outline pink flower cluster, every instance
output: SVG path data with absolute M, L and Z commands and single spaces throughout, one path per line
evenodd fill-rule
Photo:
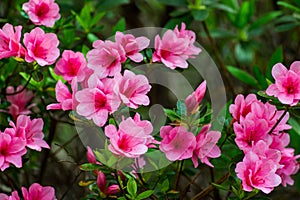
M 48 105 L 47 109 L 75 110 L 80 115 L 94 122 L 98 126 L 103 127 L 107 121 L 109 115 L 114 113 L 120 107 L 122 103 L 128 107 L 136 109 L 140 105 L 149 105 L 150 102 L 147 93 L 150 91 L 151 87 L 147 79 L 144 75 L 137 75 L 130 71 L 126 70 L 121 75 L 122 69 L 121 64 L 126 61 L 127 57 L 137 62 L 142 61 L 142 54 L 138 52 L 149 46 L 149 40 L 144 37 L 135 38 L 133 35 L 116 32 L 116 42 L 99 40 L 94 42 L 93 46 L 94 48 L 87 53 L 87 63 L 82 53 L 69 50 L 64 51 L 62 57 L 57 63 L 54 70 L 59 75 L 60 75 L 71 84 L 71 93 L 67 86 L 58 80 L 55 90 L 58 103 Z M 81 90 L 77 89 L 79 82 Z
M 22 187 L 22 191 L 23 199 L 26 200 L 54 200 L 58 199 L 55 197 L 55 192 L 54 188 L 50 186 L 46 186 L 44 187 L 37 183 L 35 183 L 31 185 L 28 190 L 24 187 Z M 0 199 L 3 200 L 20 200 L 20 198 L 17 191 L 13 191 L 11 195 L 9 196 L 5 194 L 1 193 L 0 195 Z
M 6 128 L 3 133 L 0 130 L 0 168 L 2 172 L 12 164 L 19 168 L 22 167 L 22 156 L 27 153 L 26 147 L 34 150 L 41 151 L 42 148 L 49 148 L 49 145 L 43 140 L 44 134 L 42 131 L 43 127 L 43 120 L 39 118 L 31 120 L 29 116 L 21 115 L 17 118 L 16 124 L 11 120 L 10 123 L 11 128 Z
M 173 126 L 163 126 L 160 130 L 160 135 L 162 138 L 160 145 L 160 150 L 165 153 L 167 158 L 171 161 L 182 160 L 191 158 L 193 162 L 195 169 L 198 165 L 198 157 L 201 162 L 206 164 L 212 167 L 214 166 L 209 162 L 209 158 L 218 158 L 221 154 L 219 147 L 216 145 L 221 136 L 221 133 L 217 131 L 209 131 L 210 127 L 210 124 L 203 126 L 199 133 L 195 137 L 192 132 L 190 132 L 183 126 L 171 127 Z
M 40 66 L 50 65 L 54 63 L 59 56 L 60 53 L 58 48 L 59 42 L 55 33 L 46 33 L 41 29 L 37 27 L 33 29 L 30 33 L 25 33 L 23 41 L 25 49 L 20 42 L 21 37 L 21 33 L 22 27 L 20 26 L 15 27 L 15 31 L 13 25 L 6 23 L 0 31 L 0 59 L 12 57 L 16 57 L 23 58 L 30 63 L 36 61 Z
M 289 106 L 294 106 L 299 102 L 300 98 L 300 61 L 296 61 L 291 64 L 291 65 L 289 70 L 285 69 L 287 68 L 280 63 L 278 63 L 272 67 L 272 74 L 275 80 L 275 83 L 270 85 L 267 89 L 266 92 L 268 95 L 277 97 L 281 103 L 291 105 Z
M 60 17 L 58 4 L 53 1 L 55 0 L 29 0 L 29 2 L 23 4 L 22 8 L 28 15 L 30 20 L 36 25 L 43 25 L 47 27 L 53 27 L 55 23 L 55 21 L 59 19 Z
M 29 105 L 28 105 L 31 100 L 33 97 L 32 91 L 28 91 L 25 89 L 21 92 L 20 92 L 23 88 L 23 86 L 21 85 L 17 87 L 16 92 L 12 86 L 7 87 L 6 92 L 8 95 L 7 94 L 6 99 L 10 104 L 11 105 L 7 108 L 9 109 L 8 111 L 4 110 L 0 110 L 2 112 L 8 113 L 12 116 L 14 120 L 17 120 L 17 117 L 20 115 L 26 115 L 31 114 L 31 113 L 30 109 L 36 105 L 34 103 Z
M 182 22 L 180 32 L 177 25 L 174 30 L 168 30 L 163 34 L 162 40 L 158 34 L 155 38 L 155 51 L 153 55 L 153 62 L 161 62 L 169 68 L 174 69 L 177 67 L 182 68 L 187 68 L 188 66 L 187 59 L 199 54 L 202 50 L 194 45 L 196 37 L 194 32 L 189 30 L 184 29 L 187 27 Z
M 300 156 L 294 156 L 294 150 L 291 148 L 286 148 L 290 141 L 289 135 L 283 131 L 290 129 L 290 125 L 286 124 L 290 115 L 282 111 L 278 111 L 275 106 L 268 103 L 264 103 L 257 99 L 254 94 L 249 94 L 245 99 L 243 95 L 238 95 L 235 100 L 234 104 L 231 105 L 229 109 L 234 121 L 233 126 L 236 137 L 235 141 L 237 145 L 245 154 L 243 161 L 238 163 L 236 167 L 237 176 L 242 180 L 243 189 L 246 191 L 252 191 L 253 188 L 257 188 L 265 193 L 269 193 L 277 186 L 281 184 L 285 186 L 288 184 L 292 185 L 294 183 L 290 176 L 296 174 L 299 168 L 299 165 L 296 160 Z M 277 121 L 281 118 L 280 122 Z
M 105 135 L 110 139 L 110 143 L 108 147 L 110 151 L 116 155 L 122 156 L 130 158 L 136 158 L 146 153 L 149 147 L 155 147 L 154 144 L 159 144 L 151 135 L 153 129 L 152 125 L 149 121 L 140 119 L 140 116 L 137 112 L 133 119 L 130 117 L 122 121 L 119 125 L 118 131 L 114 125 L 109 125 L 105 127 Z

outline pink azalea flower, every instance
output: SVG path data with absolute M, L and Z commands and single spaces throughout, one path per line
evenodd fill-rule
M 100 78 L 104 78 L 108 76 L 113 76 L 121 72 L 122 65 L 120 64 L 126 61 L 126 53 L 122 46 L 120 44 L 109 41 L 104 41 L 98 40 L 93 43 L 93 45 L 94 49 L 91 50 L 87 53 L 88 67 L 94 70 L 94 71 L 99 77 Z
M 31 91 L 27 91 L 26 89 L 21 92 L 14 95 L 7 95 L 6 97 L 8 102 L 12 103 L 11 104 L 9 107 L 9 112 L 15 120 L 16 120 L 19 115 L 27 115 L 31 113 L 31 112 L 29 109 L 34 106 L 36 105 L 34 104 L 32 104 L 26 107 L 26 106 L 30 101 L 33 97 L 33 95 Z M 17 91 L 21 91 L 23 87 L 22 85 L 18 86 L 15 92 L 14 88 L 11 86 L 7 87 L 6 92 L 10 94 L 15 93 Z
M 148 47 L 150 42 L 150 41 L 148 38 L 144 37 L 139 37 L 135 38 L 133 35 L 129 34 L 125 34 L 125 35 L 121 32 L 117 31 L 115 37 L 115 39 L 116 43 L 120 44 L 124 49 L 126 54 L 126 57 L 129 57 L 132 61 L 137 62 L 141 62 L 143 59 L 143 55 L 140 53 L 139 52 Z
M 261 140 L 254 145 L 252 147 L 251 151 L 256 154 L 259 158 L 259 159 L 264 161 L 265 160 L 272 160 L 275 166 L 276 164 L 277 168 L 280 168 L 281 166 L 279 163 L 281 159 L 281 153 L 280 151 L 276 149 L 272 149 L 265 141 Z
M 27 62 L 31 62 L 35 61 L 40 65 L 42 66 L 49 65 L 53 64 L 59 56 L 60 52 L 58 48 L 57 48 L 59 44 L 59 40 L 57 38 L 56 34 L 52 33 L 45 33 L 42 29 L 37 27 L 37 28 L 33 29 L 30 33 L 25 33 L 24 35 L 24 39 L 23 41 L 27 50 L 26 54 L 25 55 L 25 59 Z
M 87 118 L 88 119 L 92 119 L 94 123 L 98 126 L 102 127 L 106 122 L 109 114 L 111 114 L 117 110 L 120 104 L 120 101 L 116 94 L 113 92 L 112 88 L 114 84 L 114 80 L 107 78 L 99 80 L 96 76 L 91 76 L 88 83 L 89 87 L 77 92 L 75 95 L 78 104 L 76 108 L 77 113 Z
M 200 103 L 201 103 L 206 91 L 206 81 L 203 81 L 192 94 L 187 97 L 185 101 L 187 110 L 187 113 L 192 113 L 197 111 L 199 107 Z
M 272 140 L 272 136 L 268 134 L 269 127 L 267 121 L 263 119 L 258 119 L 252 120 L 254 119 L 249 119 L 246 117 L 240 124 L 237 122 L 234 123 L 233 126 L 236 137 L 235 141 L 239 148 L 245 152 L 246 152 L 251 149 L 252 145 L 255 145 L 258 141 L 262 140 L 266 142 L 267 144 L 271 144 Z
M 15 137 L 11 135 L 8 133 L 8 129 L 4 129 L 6 130 L 4 132 L 0 132 L 0 167 L 1 171 L 3 171 L 7 168 L 9 167 L 10 163 L 14 165 L 18 168 L 22 168 L 22 156 L 27 152 L 25 147 L 26 143 L 22 138 Z
M 56 98 L 59 103 L 56 103 L 48 105 L 46 109 L 49 110 L 62 110 L 66 111 L 67 110 L 71 110 L 76 107 L 77 103 L 75 97 L 74 97 L 77 90 L 77 83 L 75 79 L 74 78 L 71 84 L 72 88 L 72 95 L 70 92 L 67 86 L 64 84 L 59 80 L 57 83 L 55 88 Z
M 299 76 L 300 68 L 300 61 L 296 61 L 291 64 L 290 69 L 291 70 L 286 70 L 285 66 L 280 63 L 275 64 L 272 69 L 272 74 L 275 80 L 275 83 L 270 85 L 267 89 L 266 92 L 268 95 L 277 97 L 281 103 L 286 104 L 293 106 L 297 104 L 299 102 L 300 98 L 300 74 Z
M 194 46 L 195 38 L 195 33 L 191 31 L 185 29 L 185 25 L 186 24 L 182 23 L 181 29 L 179 32 L 177 26 L 174 31 L 170 30 L 166 31 L 161 39 L 158 34 L 155 38 L 155 51 L 153 54 L 153 62 L 161 62 L 171 69 L 175 69 L 177 67 L 183 68 L 187 68 L 188 64 L 186 60 L 189 58 L 193 58 L 193 55 L 197 55 L 201 52 L 200 48 Z
M 282 185 L 286 188 L 287 184 L 292 185 L 294 184 L 294 180 L 291 177 L 291 175 L 293 175 L 297 173 L 299 169 L 299 164 L 297 161 L 297 160 L 300 156 L 300 155 L 296 156 L 294 156 L 294 149 L 290 148 L 285 148 L 285 149 L 281 151 L 282 155 L 281 159 L 279 163 L 279 164 L 283 166 L 277 170 L 276 173 L 277 174 L 281 177 L 282 181 Z
M 16 56 L 14 57 L 24 57 L 25 53 L 25 49 L 24 48 L 20 43 L 21 34 L 22 26 L 18 26 L 14 27 L 10 24 L 6 23 L 0 30 L 0 59 Z
M 132 72 L 128 70 L 124 70 L 124 76 L 121 76 L 121 74 L 116 75 L 116 79 L 117 83 L 115 89 L 115 93 L 119 94 L 119 96 L 123 103 L 127 106 L 134 109 L 138 108 L 138 105 L 144 105 L 146 106 L 150 104 L 149 98 L 146 94 L 150 91 L 151 87 L 149 83 L 147 78 L 143 75 L 136 75 Z
M 18 137 L 24 140 L 25 140 L 27 148 L 34 149 L 34 150 L 41 151 L 42 148 L 50 148 L 48 144 L 43 140 L 44 136 L 43 130 L 44 121 L 40 118 L 35 119 L 31 120 L 29 116 L 21 115 L 20 115 L 17 120 L 16 124 L 12 121 L 9 123 L 12 128 L 9 129 L 11 135 L 15 136 L 13 137 Z
M 88 145 L 87 147 L 87 155 L 86 153 L 88 161 L 88 162 L 93 164 L 97 164 L 95 163 L 97 162 L 94 154 L 92 150 Z
M 18 191 L 16 191 L 12 192 L 12 195 L 10 196 L 7 195 L 2 193 L 0 195 L 0 199 L 3 200 L 20 200 L 20 198 L 17 192 Z
M 278 111 L 276 107 L 277 106 L 272 105 L 269 103 L 268 102 L 264 104 L 265 103 L 259 102 L 253 102 L 251 106 L 251 113 L 249 113 L 249 118 L 250 118 L 255 121 L 257 119 L 265 119 L 268 124 L 269 130 L 271 130 L 276 123 L 284 112 L 285 111 Z M 289 118 L 289 113 L 286 113 L 286 114 L 280 122 L 272 132 L 272 134 L 279 134 L 279 132 L 286 130 L 291 129 L 291 126 L 287 124 L 286 124 Z
M 237 95 L 235 99 L 235 103 L 231 105 L 230 104 L 229 111 L 232 115 L 235 121 L 241 122 L 240 121 L 240 120 L 245 118 L 247 114 L 251 112 L 251 107 L 252 103 L 256 102 L 258 101 L 255 95 L 253 94 L 249 94 L 245 99 L 243 95 L 239 94 L 240 95 Z
M 245 156 L 242 162 L 237 163 L 235 171 L 237 173 L 237 177 L 242 180 L 242 184 L 243 190 L 250 192 L 254 189 L 252 188 L 256 188 L 267 194 L 269 193 L 282 182 L 280 176 L 276 174 L 277 166 L 272 160 L 261 160 L 258 155 L 250 151 Z
M 106 178 L 105 174 L 103 172 L 99 171 L 98 173 L 97 180 L 97 185 L 101 193 L 106 197 L 117 193 L 120 192 L 120 189 L 118 185 L 116 184 L 111 185 L 107 187 Z
M 65 50 L 62 55 L 62 58 L 58 60 L 58 61 L 54 69 L 54 72 L 59 75 L 62 75 L 64 79 L 68 81 L 69 83 L 74 79 L 72 78 L 77 77 L 77 82 L 81 82 L 85 79 L 86 73 L 90 73 L 87 71 L 93 71 L 88 68 L 87 69 L 87 64 L 83 54 L 80 52 L 76 52 L 76 53 L 70 50 Z
M 22 187 L 22 192 L 24 199 L 25 200 L 56 200 L 55 193 L 55 191 L 53 187 L 49 186 L 44 187 L 37 183 L 35 183 L 30 186 L 29 190 L 28 190 L 24 187 Z
M 288 133 L 281 133 L 278 135 L 273 135 L 272 133 L 271 137 L 272 135 L 272 143 L 270 144 L 270 148 L 280 150 L 280 151 L 284 150 L 286 146 L 290 143 L 290 137 Z
M 53 27 L 55 23 L 60 17 L 58 4 L 53 1 L 55 0 L 29 0 L 29 2 L 23 4 L 22 8 L 28 15 L 31 21 L 36 25 L 43 25 L 47 27 Z
M 165 153 L 166 157 L 171 161 L 182 160 L 187 159 L 192 157 L 194 149 L 195 149 L 196 145 L 196 137 L 190 132 L 188 132 L 184 126 L 179 126 L 174 128 L 170 126 L 163 126 L 160 130 L 160 135 L 162 139 L 160 146 L 160 150 Z
M 198 157 L 201 161 L 201 162 L 206 164 L 209 166 L 213 167 L 213 165 L 209 162 L 208 158 L 216 158 L 220 156 L 221 152 L 218 146 L 216 145 L 222 134 L 218 131 L 209 131 L 211 125 L 209 124 L 203 126 L 201 130 L 196 137 L 196 146 L 193 152 L 192 160 L 195 167 L 195 169 L 198 165 Z
M 124 156 L 130 158 L 136 158 L 144 154 L 148 151 L 148 147 L 151 147 L 152 144 L 157 143 L 154 139 L 150 134 L 152 133 L 153 129 L 152 125 L 149 121 L 145 120 L 140 121 L 140 116 L 137 114 L 134 119 L 128 118 L 122 121 L 119 126 L 119 130 L 117 130 L 115 126 L 109 125 L 105 127 L 105 134 L 110 140 L 110 144 L 108 147 L 110 151 L 116 155 Z

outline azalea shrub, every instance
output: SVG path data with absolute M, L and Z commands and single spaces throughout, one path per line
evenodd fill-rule
M 277 1 L 269 2 L 226 0 L 180 0 L 172 1 L 158 0 L 130 2 L 126 0 L 98 1 L 21 0 L 0 2 L 0 21 L 0 87 L 0 200 L 104 199 L 134 200 L 149 199 L 259 199 L 282 198 L 282 192 L 290 199 L 300 197 L 299 160 L 300 156 L 299 135 L 300 76 L 299 45 L 299 23 L 300 4 L 296 1 Z

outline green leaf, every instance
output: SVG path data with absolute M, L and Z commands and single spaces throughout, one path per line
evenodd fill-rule
M 207 18 L 209 14 L 207 10 L 205 9 L 199 9 L 201 10 L 197 9 L 193 9 L 192 8 L 191 13 L 195 20 L 199 21 L 203 21 Z
M 55 73 L 53 68 L 51 67 L 47 68 L 49 69 L 49 72 L 53 79 L 57 82 L 59 80 L 60 80 L 64 83 L 66 83 L 66 79 L 65 81 L 62 76 L 60 76 Z
M 146 199 L 146 198 L 150 197 L 153 193 L 155 191 L 151 190 L 146 190 L 148 191 L 145 191 L 139 194 L 136 198 L 138 200 Z
M 293 118 L 290 118 L 288 122 L 292 127 L 292 128 L 300 137 L 300 124 L 297 122 L 298 121 Z
M 258 66 L 254 66 L 253 68 L 253 72 L 256 79 L 261 87 L 261 89 L 266 89 L 268 86 L 268 84 L 263 73 L 259 67 Z
M 238 43 L 235 47 L 234 52 L 237 58 L 241 63 L 246 64 L 251 63 L 249 62 L 253 61 L 254 54 L 254 50 L 251 45 L 250 42 L 246 42 L 248 43 Z M 243 37 L 242 35 L 241 37 Z M 246 37 L 245 39 L 247 39 Z
M 169 189 L 169 181 L 170 180 L 166 179 L 160 184 L 159 184 L 158 188 L 159 188 L 161 192 L 166 193 Z
M 236 78 L 241 81 L 247 84 L 252 86 L 257 87 L 257 80 L 251 75 L 247 72 L 245 71 L 232 66 L 227 66 L 228 71 Z
M 299 8 L 295 6 L 290 4 L 283 1 L 279 1 L 276 3 L 280 6 L 282 6 L 286 8 L 291 9 L 291 10 L 296 12 L 299 13 L 300 13 L 300 8 Z
M 248 24 L 253 13 L 252 12 L 250 1 L 244 1 L 241 6 L 237 14 L 235 21 L 235 23 L 234 23 L 237 27 L 241 29 L 243 28 Z
M 225 11 L 228 13 L 236 14 L 237 12 L 237 10 L 227 5 L 222 4 L 218 3 L 210 5 L 211 8 L 214 8 Z
M 297 27 L 297 25 L 298 27 L 300 23 L 298 22 L 290 22 L 292 23 L 288 23 L 276 26 L 275 29 L 276 32 L 283 32 L 288 31 L 292 29 Z
M 264 25 L 269 23 L 273 20 L 275 19 L 283 13 L 280 11 L 275 11 L 267 13 L 260 17 L 253 23 L 251 25 L 249 28 L 249 31 L 252 31 L 259 28 L 264 28 Z
M 171 6 L 175 6 L 180 7 L 187 6 L 187 1 L 185 0 L 157 0 L 158 2 L 163 4 Z
M 85 163 L 84 165 L 83 163 L 80 167 L 81 170 L 86 171 L 93 171 L 100 168 L 100 165 L 89 163 Z
M 100 40 L 99 39 L 96 35 L 92 33 L 88 33 L 87 37 L 90 42 L 92 43 L 96 41 L 96 40 Z
M 29 82 L 29 84 L 35 87 L 39 90 L 43 89 L 42 88 L 43 82 L 39 82 L 35 81 L 32 77 Z M 20 72 L 19 74 L 27 81 L 29 80 L 30 76 L 29 74 L 28 76 L 28 74 L 24 72 Z
M 89 24 L 91 20 L 91 8 L 90 4 L 86 3 L 82 9 L 79 15 L 80 19 L 82 20 L 86 27 L 89 27 Z
M 269 80 L 274 81 L 274 80 L 271 73 L 273 66 L 277 63 L 283 62 L 283 51 L 282 46 L 279 46 L 272 55 L 267 68 L 266 71 L 266 76 Z
M 96 7 L 98 12 L 102 12 L 110 10 L 123 4 L 127 4 L 131 1 L 127 0 L 99 0 L 97 1 L 97 5 Z
M 130 178 L 127 183 L 127 190 L 131 197 L 136 197 L 137 195 L 137 186 L 136 182 L 134 178 Z
M 176 113 L 180 116 L 186 116 L 187 114 L 187 110 L 185 102 L 185 100 L 178 100 L 176 106 L 177 106 L 177 110 Z
M 105 16 L 106 12 L 100 12 L 96 14 L 91 21 L 89 25 L 90 27 L 94 26 L 98 21 L 99 23 L 99 20 L 103 18 Z
M 112 31 L 113 36 L 117 31 L 124 32 L 126 28 L 126 23 L 125 18 L 121 18 L 113 28 Z
M 215 183 L 211 183 L 211 185 L 212 185 L 218 189 L 221 190 L 229 191 L 229 189 L 221 185 Z
M 237 14 L 236 14 L 238 11 L 239 6 L 238 5 L 238 1 L 236 0 L 221 0 L 222 4 L 223 4 L 233 9 L 233 11 L 234 9 L 236 13 L 234 13 L 226 12 L 226 14 L 228 18 L 231 23 L 235 23 L 237 16 Z
M 168 109 L 164 109 L 164 111 L 166 115 L 172 122 L 176 120 L 180 119 L 180 117 L 174 110 Z

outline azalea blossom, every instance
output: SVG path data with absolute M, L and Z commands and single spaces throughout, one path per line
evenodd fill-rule
M 188 67 L 187 58 L 193 58 L 194 55 L 198 55 L 202 50 L 194 45 L 195 39 L 195 33 L 191 31 L 185 29 L 185 25 L 186 24 L 182 23 L 180 32 L 177 26 L 174 31 L 170 30 L 166 31 L 161 39 L 158 34 L 155 38 L 155 51 L 153 54 L 153 62 L 161 62 L 169 68 L 174 69 L 177 67 L 184 68 Z
M 49 186 L 44 187 L 37 183 L 35 183 L 31 185 L 28 190 L 24 187 L 22 187 L 22 192 L 24 200 L 57 200 L 57 198 L 55 196 L 55 191 L 53 187 Z
M 0 199 L 3 200 L 20 200 L 20 198 L 17 191 L 13 191 L 11 196 L 5 195 L 7 194 L 0 193 Z
M 126 53 L 121 44 L 116 43 L 109 41 L 96 40 L 93 44 L 94 49 L 91 50 L 87 53 L 88 67 L 94 70 L 94 71 L 98 76 L 100 78 L 104 78 L 108 76 L 113 76 L 121 72 L 121 63 L 125 62 L 126 60 Z
M 216 158 L 220 156 L 221 152 L 218 146 L 216 145 L 222 134 L 218 131 L 209 131 L 211 125 L 209 124 L 206 125 L 204 125 L 196 137 L 196 146 L 193 152 L 192 160 L 195 168 L 198 166 L 198 157 L 201 161 L 201 162 L 206 164 L 209 166 L 213 167 L 213 165 L 209 162 L 208 158 Z
M 275 64 L 272 69 L 272 75 L 275 79 L 275 83 L 270 85 L 267 89 L 266 92 L 268 95 L 277 97 L 281 103 L 286 104 L 293 106 L 297 104 L 299 102 L 300 98 L 300 61 L 296 61 L 291 64 L 291 65 L 289 70 L 287 70 L 285 66 L 283 64 L 279 63 Z
M 246 152 L 250 149 L 251 149 L 252 145 L 256 144 L 258 141 L 262 140 L 266 142 L 267 144 L 271 144 L 272 140 L 272 136 L 268 134 L 269 127 L 267 121 L 264 119 L 258 119 L 252 120 L 254 119 L 249 119 L 246 117 L 241 123 L 235 122 L 233 125 L 234 131 L 236 135 L 235 141 L 239 148 L 245 152 Z
M 43 25 L 47 27 L 53 27 L 55 23 L 59 18 L 60 20 L 59 8 L 58 4 L 53 0 L 29 0 L 29 1 L 23 4 L 22 8 L 28 15 L 30 20 L 36 25 Z
M 54 69 L 54 72 L 58 75 L 62 75 L 63 78 L 70 83 L 74 78 L 75 77 L 77 77 L 77 81 L 81 83 L 84 79 L 86 73 L 90 73 L 88 71 L 92 69 L 87 68 L 87 63 L 85 59 L 83 54 L 80 52 L 74 52 L 70 50 L 65 50 L 62 55 L 62 58 L 58 60 Z
M 121 191 L 120 190 L 120 189 L 118 184 L 113 184 L 107 187 L 106 177 L 104 173 L 100 171 L 98 173 L 97 180 L 96 182 L 98 187 L 100 191 L 104 197 L 105 199 L 108 196 L 115 194 Z
M 22 157 L 27 151 L 25 147 L 26 145 L 26 141 L 21 138 L 10 135 L 9 130 L 10 129 L 5 129 L 4 133 L 0 131 L 0 167 L 1 171 L 4 171 L 11 164 L 15 165 L 18 169 L 22 167 Z
M 235 121 L 236 121 L 240 122 L 242 118 L 243 120 L 249 112 L 251 112 L 251 104 L 258 101 L 256 95 L 252 94 L 247 95 L 245 99 L 242 94 L 238 94 L 235 99 L 234 104 L 231 104 L 229 108 L 229 111 L 232 115 Z
M 130 158 L 136 158 L 146 153 L 149 147 L 152 147 L 152 143 L 153 144 L 159 143 L 154 140 L 153 136 L 149 135 L 152 133 L 153 129 L 152 125 L 149 121 L 145 120 L 141 120 L 139 115 L 134 119 L 128 118 L 120 123 L 118 131 L 114 125 L 109 125 L 105 127 L 105 135 L 110 139 L 110 143 L 108 147 L 110 151 L 116 155 L 124 156 Z
M 203 81 L 192 94 L 189 95 L 185 100 L 186 105 L 187 113 L 192 113 L 197 111 L 199 107 L 200 103 L 201 103 L 206 91 L 206 81 Z
M 40 28 L 38 27 L 34 29 L 29 33 L 25 33 L 23 41 L 25 46 L 27 50 L 25 55 L 25 59 L 27 62 L 31 62 L 35 61 L 40 65 L 42 66 L 49 65 L 53 64 L 59 56 L 60 52 L 58 48 L 59 42 L 55 33 L 46 33 Z
M 162 126 L 160 130 L 160 135 L 162 138 L 162 140 L 159 147 L 161 151 L 165 153 L 166 157 L 171 161 L 182 160 L 190 158 L 193 156 L 193 151 L 195 150 L 196 144 L 196 139 L 193 133 L 187 131 L 185 127 L 183 126 L 174 127 L 170 126 Z
M 24 47 L 20 44 L 22 26 L 19 26 L 13 27 L 13 25 L 6 23 L 0 30 L 0 59 L 12 57 L 24 57 L 25 55 L 25 51 Z
M 149 46 L 150 41 L 148 38 L 144 37 L 139 37 L 135 38 L 132 34 L 124 34 L 121 32 L 117 31 L 115 37 L 115 41 L 122 46 L 125 51 L 126 55 L 126 57 L 129 57 L 132 61 L 137 62 L 141 62 L 143 59 L 143 55 L 140 53 L 138 53 Z
M 50 148 L 48 144 L 43 140 L 44 136 L 43 129 L 44 123 L 42 119 L 40 118 L 35 119 L 31 120 L 30 116 L 20 115 L 17 119 L 16 125 L 13 121 L 10 121 L 10 126 L 13 128 L 9 128 L 10 134 L 15 137 L 18 137 L 24 140 L 27 147 L 34 150 L 41 151 L 43 147 L 44 148 Z
M 59 103 L 57 103 L 49 104 L 46 109 L 49 110 L 62 110 L 66 111 L 67 110 L 71 110 L 76 107 L 77 103 L 76 99 L 75 98 L 75 94 L 77 91 L 77 84 L 76 79 L 74 79 L 71 84 L 72 88 L 72 93 L 71 93 L 66 85 L 61 82 L 61 80 L 58 81 L 55 88 L 56 98 Z
M 294 184 L 294 180 L 290 176 L 296 174 L 299 170 L 299 164 L 297 161 L 297 160 L 300 156 L 300 155 L 294 156 L 294 149 L 290 148 L 286 148 L 281 151 L 282 154 L 281 159 L 279 163 L 282 167 L 277 170 L 276 173 L 277 174 L 281 177 L 282 181 L 282 185 L 286 188 L 287 184 L 292 185 Z
M 32 91 L 27 91 L 25 88 L 22 92 L 16 93 L 16 92 L 21 91 L 23 88 L 23 86 L 21 85 L 17 87 L 16 91 L 14 89 L 12 86 L 7 87 L 6 92 L 6 93 L 11 94 L 15 93 L 17 94 L 11 95 L 7 95 L 6 97 L 7 101 L 11 103 L 11 104 L 9 107 L 9 112 L 15 120 L 16 120 L 19 115 L 27 115 L 31 113 L 30 108 L 31 108 L 36 105 L 34 104 L 32 104 L 28 105 L 32 98 L 33 98 L 33 94 Z
M 119 96 L 123 103 L 127 106 L 134 109 L 138 108 L 138 105 L 145 105 L 145 106 L 149 105 L 150 101 L 148 96 L 147 95 L 151 88 L 151 86 L 149 83 L 147 78 L 143 75 L 136 75 L 132 72 L 128 70 L 124 70 L 124 76 L 121 76 L 121 74 L 116 75 L 115 80 L 116 78 L 117 83 L 115 89 L 115 93 L 119 94 Z
M 88 88 L 85 88 L 79 91 L 75 94 L 76 99 L 78 103 L 76 110 L 78 114 L 87 118 L 88 119 L 92 119 L 94 123 L 98 126 L 102 127 L 106 122 L 109 114 L 111 114 L 117 110 L 120 104 L 120 101 L 118 97 L 114 92 L 112 88 L 114 84 L 114 80 L 107 78 L 99 80 L 97 76 L 91 76 L 88 83 Z
M 272 160 L 264 159 L 260 159 L 258 155 L 251 151 L 247 153 L 246 154 L 242 162 L 237 163 L 235 171 L 237 173 L 237 177 L 242 180 L 242 184 L 243 190 L 250 192 L 254 188 L 258 189 L 267 194 L 269 193 L 276 187 L 281 184 L 281 179 L 279 175 L 276 174 L 277 166 Z

